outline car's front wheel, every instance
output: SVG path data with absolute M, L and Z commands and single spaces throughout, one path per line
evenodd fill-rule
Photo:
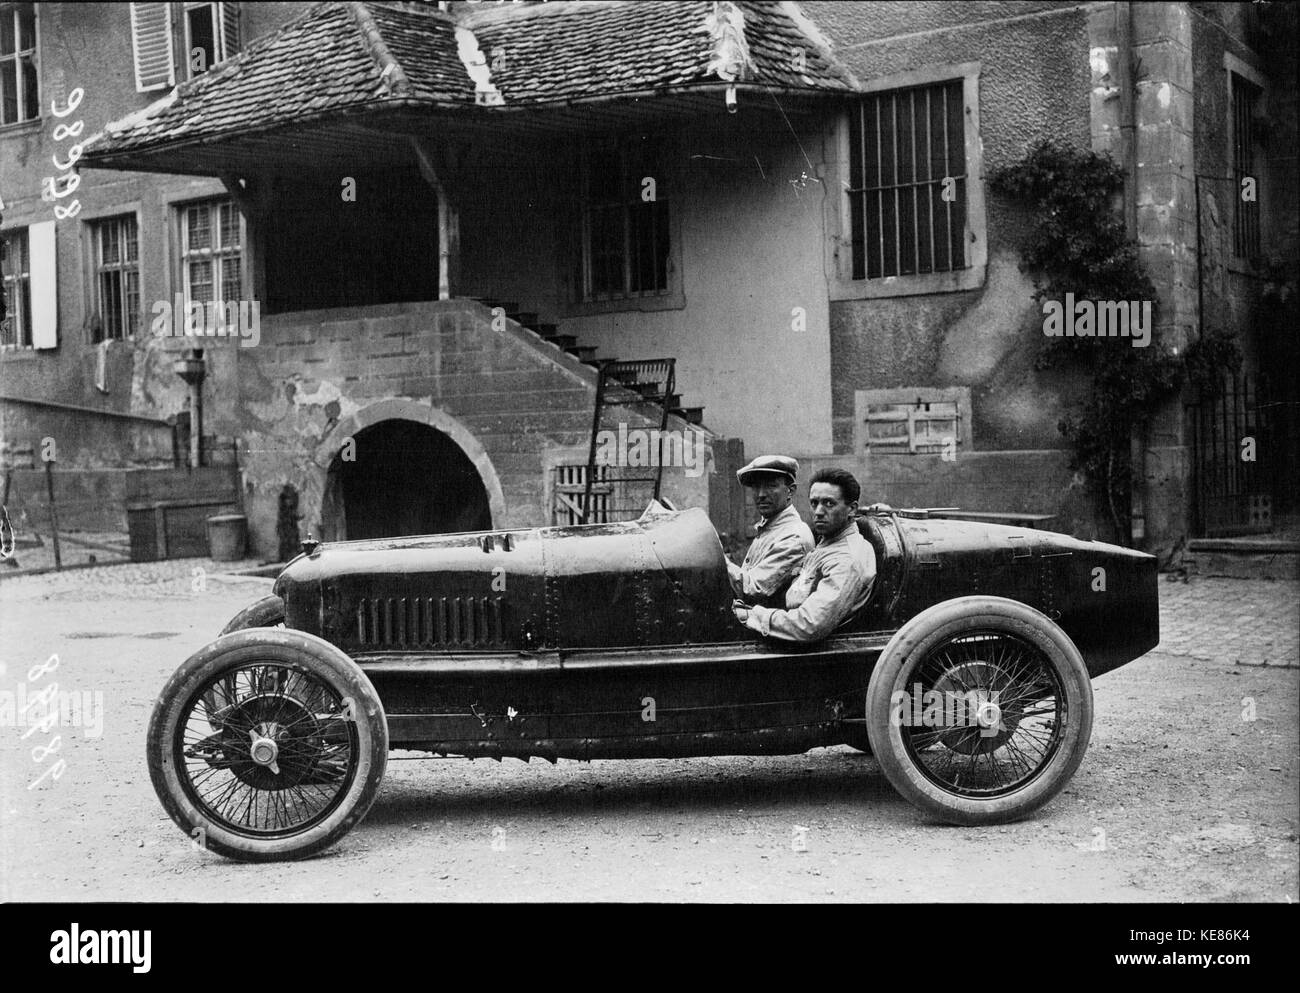
M 969 596 L 937 604 L 914 617 L 894 635 L 873 672 L 867 693 L 867 727 L 872 749 L 890 783 L 909 801 L 944 821 L 970 826 L 1019 820 L 1051 799 L 1070 779 L 1083 758 L 1091 733 L 1093 702 L 1091 683 L 1083 659 L 1067 634 L 1041 612 L 1016 601 L 992 596 Z
M 155 791 L 169 815 L 197 844 L 239 861 L 272 861 L 307 857 L 335 843 L 363 818 L 377 795 L 386 765 L 388 746 L 387 720 L 380 700 L 368 677 L 346 654 L 320 638 L 299 631 L 256 628 L 222 636 L 185 661 L 164 687 L 152 714 L 147 737 L 148 766 Z

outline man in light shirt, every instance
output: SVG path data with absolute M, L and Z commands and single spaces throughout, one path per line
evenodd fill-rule
M 737 476 L 742 485 L 749 489 L 755 507 L 761 518 L 756 527 L 756 535 L 747 552 L 742 565 L 738 566 L 728 560 L 728 573 L 737 596 L 747 604 L 783 605 L 785 593 L 813 546 L 813 535 L 792 505 L 798 469 L 797 460 L 783 456 L 761 456 L 737 472 Z
M 737 620 L 764 636 L 802 642 L 822 640 L 865 605 L 877 574 L 873 546 L 859 533 L 856 520 L 860 487 L 853 474 L 837 467 L 819 470 L 811 480 L 809 497 L 817 543 L 785 595 L 785 609 L 737 603 L 732 606 Z

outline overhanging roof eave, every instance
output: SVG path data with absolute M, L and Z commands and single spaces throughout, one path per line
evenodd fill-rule
M 254 146 L 270 141 L 292 142 L 311 134 L 323 141 L 332 131 L 384 121 L 395 148 L 414 136 L 428 137 L 431 125 L 449 124 L 462 129 L 498 131 L 528 122 L 532 131 L 558 133 L 598 132 L 611 129 L 596 123 L 587 128 L 564 112 L 616 106 L 624 127 L 633 126 L 638 118 L 648 121 L 668 117 L 687 117 L 699 112 L 704 100 L 715 95 L 721 108 L 721 96 L 731 84 L 709 81 L 656 89 L 558 99 L 544 102 L 488 107 L 416 96 L 392 97 L 269 123 L 250 129 L 230 129 L 197 138 L 182 137 L 160 143 L 96 152 L 91 147 L 83 159 L 86 167 L 128 171 L 215 176 L 232 172 L 231 164 L 212 164 L 211 159 L 229 148 L 229 159 L 248 159 Z M 854 96 L 854 92 L 813 88 L 778 87 L 756 82 L 737 82 L 738 94 L 764 98 L 756 109 L 801 115 L 818 106 Z M 298 157 L 308 167 L 316 161 L 315 154 Z M 782 108 L 780 98 L 796 102 Z M 294 157 L 288 151 L 281 159 L 286 162 Z

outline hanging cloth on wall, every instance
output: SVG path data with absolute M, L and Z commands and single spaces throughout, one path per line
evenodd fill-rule
M 96 345 L 96 361 L 94 383 L 96 389 L 103 393 L 110 393 L 107 383 L 108 350 L 111 340 L 105 339 Z

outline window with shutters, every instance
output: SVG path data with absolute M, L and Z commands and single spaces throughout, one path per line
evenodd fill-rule
M 141 317 L 138 223 L 135 215 L 125 215 L 94 222 L 92 230 L 95 306 L 98 318 L 92 329 L 92 343 L 107 340 L 132 338 L 138 331 Z
M 130 9 L 134 62 L 137 90 L 141 92 L 170 87 L 175 83 L 175 70 L 173 53 L 171 4 L 161 2 L 149 3 L 131 2 Z
M 243 299 L 241 275 L 242 217 L 231 199 L 217 199 L 189 204 L 179 207 L 182 282 L 186 300 L 206 303 L 216 301 L 237 302 Z
M 32 3 L 0 3 L 0 125 L 17 123 L 38 118 L 40 114 L 36 36 L 37 26 L 36 5 Z
M 238 5 L 234 3 L 184 3 L 184 45 L 186 74 L 192 79 L 239 52 Z
M 859 454 L 926 454 L 953 455 L 969 448 L 970 398 L 968 388 L 909 388 L 856 391 L 857 427 L 854 447 Z
M 131 20 L 137 89 L 141 92 L 170 87 L 179 79 L 195 78 L 239 52 L 241 48 L 239 3 L 186 3 L 131 3 Z
M 30 257 L 28 231 L 23 228 L 0 234 L 0 273 L 2 277 L 4 297 L 8 310 L 5 320 L 0 323 L 0 348 L 11 349 L 22 349 L 31 348 L 33 344 Z
M 981 157 L 978 129 L 978 62 L 905 73 L 868 83 L 868 91 L 850 107 L 842 126 L 839 162 L 841 198 L 841 234 L 836 251 L 837 299 L 970 289 L 981 284 L 986 260 Z

